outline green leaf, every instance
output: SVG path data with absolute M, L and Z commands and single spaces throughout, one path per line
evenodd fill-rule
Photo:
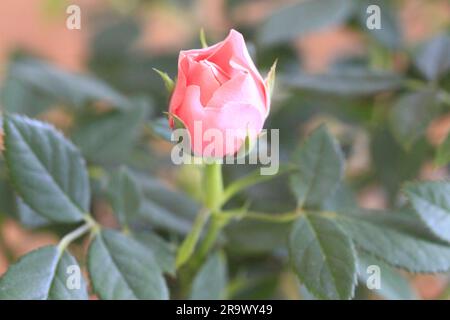
M 401 184 L 405 181 L 416 178 L 419 174 L 424 162 L 429 158 L 430 148 L 423 138 L 413 145 L 408 151 L 400 145 L 390 132 L 384 125 L 380 124 L 372 133 L 371 142 L 371 152 L 374 170 L 378 179 L 386 190 L 386 194 L 391 203 L 395 203 Z
M 2 217 L 13 216 L 16 211 L 16 201 L 14 192 L 11 185 L 7 182 L 6 177 L 6 173 L 4 168 L 4 164 L 0 159 L 0 224 L 2 220 Z
M 308 0 L 288 6 L 284 7 L 269 17 L 262 26 L 258 35 L 260 42 L 265 45 L 271 45 L 278 44 L 289 41 L 314 31 L 340 24 L 346 21 L 353 12 L 354 7 L 351 0 Z
M 414 142 L 424 134 L 431 120 L 438 115 L 440 107 L 437 98 L 436 92 L 433 90 L 423 90 L 416 92 L 407 94 L 400 97 L 391 110 L 390 117 L 390 124 L 394 135 L 398 142 L 403 145 L 406 149 L 410 148 Z
M 307 288 L 303 285 L 299 284 L 299 292 L 301 296 L 302 300 L 319 300 L 314 295 L 309 292 Z
M 412 208 L 408 207 L 394 210 L 391 209 L 386 211 L 382 210 L 375 210 L 356 208 L 340 208 L 336 213 L 340 215 L 344 215 L 349 217 L 352 219 L 363 219 L 364 221 L 372 223 L 383 228 L 393 229 L 403 233 L 405 233 L 413 237 L 422 239 L 446 245 L 445 241 L 443 241 L 431 232 L 427 226 L 423 223 L 421 219 Z
M 363 252 L 358 252 L 358 276 L 364 286 L 371 275 L 369 267 L 372 266 L 378 266 L 380 273 L 380 289 L 369 289 L 374 293 L 384 298 L 391 300 L 406 300 L 417 299 L 416 295 L 407 279 L 396 270 L 381 260 L 378 259 Z
M 442 166 L 447 165 L 450 161 L 450 134 L 449 134 L 443 143 L 439 145 L 436 155 L 435 160 L 435 164 L 438 166 Z
M 338 187 L 334 193 L 329 197 L 324 200 L 320 208 L 325 211 L 333 211 L 340 210 L 357 208 L 357 203 L 356 198 L 349 186 L 344 183 L 340 183 Z
M 200 42 L 202 46 L 202 48 L 207 48 L 208 46 L 206 39 L 206 37 L 205 32 L 203 28 L 201 28 L 200 31 L 199 36 Z
M 72 268 L 80 270 L 76 261 L 69 253 L 65 252 L 61 253 L 56 246 L 48 246 L 36 250 L 22 257 L 20 260 L 10 267 L 0 280 L 0 300 L 10 299 L 17 300 L 81 300 L 88 299 L 87 287 L 80 271 L 80 285 L 78 289 L 75 281 L 71 283 L 71 277 L 76 277 L 77 275 Z M 75 285 L 73 288 L 69 285 Z
M 29 59 L 23 59 L 14 63 L 10 69 L 10 74 L 11 78 L 16 79 L 40 92 L 45 94 L 62 103 L 77 107 L 82 107 L 89 103 L 96 101 L 106 103 L 111 106 L 121 109 L 125 109 L 129 107 L 129 102 L 127 98 L 120 94 L 104 83 L 89 76 L 71 73 L 58 68 L 50 64 L 41 61 Z
M 298 172 L 292 175 L 290 180 L 292 189 L 298 201 L 298 206 L 302 207 L 305 203 L 311 206 L 317 206 L 321 204 L 323 200 L 333 193 L 336 190 L 343 175 L 344 165 L 343 155 L 337 142 L 329 133 L 323 124 L 311 134 L 306 140 L 303 145 L 294 152 L 293 161 L 298 167 Z
M 51 224 L 51 221 L 35 212 L 21 199 L 18 196 L 16 199 L 16 211 L 22 225 L 26 226 L 24 227 L 35 228 L 45 226 Z
M 438 181 L 432 182 L 410 183 L 405 186 L 403 190 L 415 210 L 423 221 L 434 234 L 446 241 L 450 242 L 450 182 Z
M 141 105 L 133 105 L 132 109 L 125 111 L 112 111 L 99 117 L 95 117 L 80 125 L 74 133 L 73 138 L 74 143 L 79 146 L 83 154 L 88 159 L 95 162 L 106 163 L 117 163 L 126 160 L 138 138 L 140 126 L 145 119 L 149 106 Z
M 275 60 L 271 67 L 267 76 L 265 80 L 266 88 L 267 86 L 270 97 L 272 97 L 273 93 L 274 85 L 275 87 L 276 70 L 277 64 L 277 60 Z
M 37 213 L 53 221 L 69 223 L 81 221 L 84 215 L 89 211 L 90 195 L 90 188 L 85 163 L 78 150 L 56 130 L 50 125 L 24 117 L 15 115 L 5 115 L 4 120 L 5 144 L 5 157 L 10 176 L 16 191 L 28 206 Z
M 423 48 L 419 52 L 416 58 L 415 62 L 417 67 L 428 80 L 433 81 L 438 80 L 450 70 L 450 37 L 442 34 L 435 37 L 425 44 Z
M 298 219 L 294 224 L 289 237 L 289 250 L 294 269 L 300 280 L 307 288 L 311 293 L 322 299 L 349 299 L 353 297 L 356 281 L 356 252 L 350 239 L 340 228 L 334 221 L 315 215 L 308 215 Z
M 386 91 L 390 91 L 398 89 L 402 84 L 403 80 L 400 76 L 392 72 L 369 70 L 357 68 L 351 68 L 342 70 L 333 70 L 326 74 L 319 74 L 315 75 L 305 74 L 297 74 L 290 76 L 286 76 L 281 79 L 284 85 L 297 90 L 309 90 L 313 91 L 346 96 L 351 95 L 371 95 Z
M 166 88 L 166 89 L 170 95 L 173 92 L 175 85 L 174 81 L 172 80 L 168 74 L 155 68 L 151 68 L 156 72 L 157 72 L 162 79 Z
M 187 129 L 187 127 L 183 120 L 181 118 L 174 114 L 169 112 L 165 112 L 169 119 L 169 121 L 173 121 L 174 130 L 175 129 Z
M 227 283 L 227 270 L 225 258 L 223 254 L 217 252 L 209 257 L 196 275 L 193 281 L 190 299 L 195 300 L 219 300 L 225 298 L 225 291 Z
M 277 223 L 243 219 L 243 220 L 232 222 L 226 227 L 226 233 L 229 250 L 239 253 L 263 253 L 287 246 L 286 245 L 286 234 L 289 232 L 291 224 L 287 223 Z
M 140 232 L 138 233 L 134 233 L 134 237 L 141 243 L 145 245 L 153 254 L 158 264 L 163 271 L 175 277 L 175 259 L 176 247 L 172 244 L 167 242 L 163 239 L 155 234 L 151 232 Z
M 90 58 L 90 65 L 92 64 L 96 69 L 103 67 L 110 66 L 114 67 L 114 63 L 118 62 L 123 64 L 122 60 L 129 57 L 129 50 L 138 39 L 139 38 L 141 29 L 137 20 L 129 16 L 120 16 L 96 31 L 89 41 L 89 45 L 92 56 Z M 104 58 L 108 56 L 108 60 Z
M 20 80 L 9 77 L 11 76 L 6 76 L 5 80 L 3 81 L 0 96 L 0 105 L 3 106 L 4 110 L 11 113 L 20 113 L 32 117 L 36 116 L 47 109 L 54 101 L 50 98 L 31 89 Z
M 391 49 L 399 49 L 403 42 L 401 26 L 397 13 L 399 12 L 392 2 L 387 0 L 362 0 L 358 1 L 359 11 L 359 16 L 358 16 L 361 27 L 382 44 Z M 367 8 L 371 5 L 376 5 L 380 7 L 380 11 L 381 29 L 367 29 L 367 20 L 372 13 L 367 13 Z
M 122 166 L 112 175 L 107 192 L 108 197 L 113 209 L 113 210 L 122 226 L 128 225 L 130 218 L 137 215 L 140 209 L 142 195 L 138 185 L 130 171 L 126 167 Z
M 433 273 L 446 271 L 450 269 L 450 246 L 435 242 L 397 230 L 388 226 L 371 223 L 360 218 L 352 217 L 344 215 L 338 215 L 333 217 L 350 237 L 352 238 L 356 246 L 393 266 L 405 269 L 412 272 L 418 272 Z
M 158 228 L 171 230 L 181 234 L 186 234 L 191 230 L 192 222 L 200 209 L 199 205 L 183 193 L 170 189 L 160 181 L 148 176 L 139 176 L 138 182 L 143 193 L 142 205 L 137 219 L 145 221 Z
M 88 254 L 88 268 L 94 290 L 101 299 L 109 300 L 126 299 L 168 299 L 168 290 L 161 270 L 151 252 L 138 242 L 112 230 L 102 230 L 94 239 L 91 243 Z

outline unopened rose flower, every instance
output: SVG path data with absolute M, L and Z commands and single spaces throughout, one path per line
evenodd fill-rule
M 261 131 L 270 109 L 270 95 L 267 83 L 263 79 L 254 64 L 248 52 L 243 36 L 233 29 L 225 40 L 207 48 L 180 51 L 178 65 L 178 78 L 170 101 L 169 114 L 179 118 L 188 130 L 191 138 L 191 148 L 195 155 L 204 155 L 205 150 L 210 143 L 204 133 L 211 129 L 221 133 L 223 138 L 223 147 L 216 147 L 209 156 L 220 157 L 234 154 L 238 151 L 248 134 L 250 139 L 255 139 Z M 174 119 L 170 116 L 170 125 L 174 128 Z

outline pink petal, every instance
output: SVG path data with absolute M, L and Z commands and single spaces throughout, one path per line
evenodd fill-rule
M 257 84 L 261 96 L 264 102 L 265 101 L 266 112 L 268 115 L 270 104 L 269 97 L 266 91 L 267 90 L 264 82 L 261 76 L 255 66 L 249 54 L 242 34 L 233 29 L 232 29 L 227 37 L 221 44 L 206 60 L 213 62 L 222 68 L 225 72 L 231 76 L 233 76 L 238 72 L 242 70 L 249 70 L 252 77 Z
M 187 85 L 186 80 L 187 82 L 186 76 L 188 69 L 188 62 L 185 56 L 180 53 L 178 61 L 178 75 L 175 86 L 174 90 L 170 99 L 169 108 L 169 113 L 175 114 L 177 110 L 181 104 L 185 95 Z M 173 128 L 173 123 L 171 120 L 170 124 Z
M 189 86 L 186 91 L 185 98 L 176 115 L 180 117 L 184 122 L 191 136 L 191 144 L 193 152 L 197 155 L 203 155 L 203 152 L 210 142 L 203 139 L 205 132 L 210 129 L 217 129 L 222 135 L 223 139 L 223 143 L 222 147 L 214 151 L 213 157 L 221 157 L 228 154 L 235 154 L 245 139 L 248 129 L 254 138 L 263 128 L 264 118 L 255 106 L 247 103 L 235 102 L 229 102 L 219 109 L 217 108 L 203 107 L 200 101 L 200 88 L 197 86 Z M 200 129 L 200 132 L 195 132 L 196 129 Z M 226 148 L 229 144 L 229 149 Z
M 222 83 L 218 80 L 219 71 L 215 70 L 213 64 L 209 64 L 203 61 L 198 62 L 188 58 L 189 70 L 187 76 L 187 86 L 193 85 L 197 85 L 201 88 L 200 93 L 201 94 L 200 99 L 203 106 L 207 106 L 206 105 L 213 95 L 215 91 L 219 88 Z M 220 79 L 226 80 L 225 76 L 221 75 Z
M 242 72 L 224 84 L 217 90 L 216 90 L 206 106 L 219 109 L 229 102 L 237 102 L 254 105 L 261 113 L 265 119 L 266 115 L 265 102 L 262 98 L 259 90 L 252 78 L 247 72 Z

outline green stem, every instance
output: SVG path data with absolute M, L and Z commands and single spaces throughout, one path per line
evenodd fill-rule
M 266 214 L 255 212 L 248 212 L 242 216 L 244 218 L 257 220 L 278 223 L 286 223 L 295 220 L 301 216 L 305 213 L 303 210 L 296 210 L 298 211 L 281 214 Z
M 239 192 L 258 183 L 262 183 L 278 177 L 283 174 L 297 170 L 296 167 L 288 165 L 283 165 L 279 170 L 276 175 L 261 175 L 259 169 L 258 169 L 251 173 L 231 183 L 223 192 L 221 203 L 223 205 L 230 199 Z
M 197 265 L 202 262 L 205 257 L 216 241 L 218 235 L 226 223 L 220 216 L 220 211 L 223 194 L 223 188 L 222 169 L 221 164 L 217 163 L 205 164 L 204 179 L 205 196 L 204 200 L 205 206 L 211 210 L 210 213 L 211 219 L 205 236 L 193 260 L 193 265 Z
M 69 244 L 79 237 L 81 236 L 92 228 L 94 226 L 90 223 L 86 223 L 63 237 L 59 243 L 58 246 L 58 250 L 60 254 L 67 248 Z
M 199 248 L 198 253 L 198 258 L 195 260 L 201 262 L 203 259 L 211 249 L 215 243 L 219 233 L 224 226 L 225 225 L 224 220 L 220 218 L 220 212 L 212 215 L 210 224 L 208 228 L 207 232 Z
M 220 209 L 221 202 L 223 191 L 222 171 L 221 164 L 215 162 L 211 164 L 206 164 L 204 170 L 204 188 L 205 192 L 204 199 L 204 203 L 206 208 L 201 210 L 197 216 L 193 226 L 191 230 L 179 248 L 176 259 L 176 268 L 178 269 L 186 263 L 192 256 L 203 229 L 211 214 L 216 214 Z M 214 242 L 220 229 L 216 230 L 211 230 L 213 223 L 210 223 L 207 233 L 208 242 Z M 202 248 L 201 253 L 197 253 L 193 261 L 202 260 L 212 244 L 211 243 L 206 250 Z M 204 248 L 204 240 L 200 247 Z M 215 225 L 214 228 L 218 228 Z
M 210 209 L 213 212 L 218 210 L 220 206 L 223 192 L 222 168 L 220 163 L 213 163 L 211 164 L 206 164 L 205 167 L 204 179 L 205 195 L 205 203 L 206 207 Z
M 90 225 L 93 230 L 94 228 L 94 231 L 98 230 L 100 227 L 98 223 L 93 219 L 89 213 L 87 213 L 83 215 L 83 218 L 86 222 L 86 224 Z
M 184 240 L 178 250 L 176 259 L 175 264 L 177 269 L 184 265 L 189 259 L 192 255 L 194 251 L 196 245 L 200 237 L 202 231 L 210 215 L 210 211 L 206 209 L 202 209 L 198 214 L 195 220 L 192 228 L 190 232 Z

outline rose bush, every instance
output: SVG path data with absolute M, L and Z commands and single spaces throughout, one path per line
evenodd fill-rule
M 382 29 L 368 29 L 366 21 L 375 14 L 366 11 L 373 1 L 348 0 L 313 0 L 295 1 L 268 14 L 260 24 L 253 24 L 243 12 L 257 1 L 226 1 L 228 23 L 215 30 L 192 14 L 180 17 L 195 1 L 169 1 L 151 5 L 155 17 L 162 8 L 175 17 L 164 30 L 176 34 L 170 23 L 191 18 L 192 35 L 200 24 L 207 26 L 208 37 L 222 41 L 209 48 L 201 37 L 203 48 L 179 52 L 181 48 L 198 48 L 198 38 L 177 35 L 179 41 L 171 51 L 142 51 L 136 40 L 144 19 L 130 12 L 149 10 L 149 1 L 108 2 L 124 20 L 112 19 L 109 11 L 91 39 L 85 73 L 78 74 L 32 56 L 30 52 L 15 52 L 7 62 L 0 89 L 0 299 L 314 299 L 404 299 L 449 297 L 450 245 L 450 138 L 449 132 L 450 80 L 450 37 L 446 28 L 417 46 L 401 36 L 400 26 L 408 14 L 421 21 L 425 12 L 420 5 L 404 1 L 375 1 L 381 8 Z M 280 131 L 279 138 L 262 141 L 272 157 L 272 147 L 279 142 L 279 170 L 272 175 L 261 175 L 265 162 L 221 166 L 221 159 L 177 166 L 171 157 L 175 146 L 169 137 L 183 124 L 196 136 L 195 123 L 202 125 L 196 154 L 205 152 L 204 135 L 209 130 L 231 134 L 232 156 L 249 132 L 253 139 L 263 127 Z M 345 44 L 345 53 L 337 54 L 335 38 L 357 39 L 358 46 Z M 438 274 L 435 278 L 419 276 L 419 282 L 434 286 L 432 294 L 418 291 L 417 273 Z M 244 44 L 252 45 L 252 57 L 261 70 L 270 70 L 266 81 L 258 72 Z M 272 100 L 273 61 L 278 60 L 276 89 Z M 321 66 L 325 46 L 333 59 Z M 228 153 L 221 147 L 212 155 L 220 157 Z M 246 37 L 233 30 L 228 35 L 228 25 L 239 29 Z M 231 158 L 249 160 L 254 153 Z M 428 20 L 437 22 L 438 9 Z M 446 0 L 423 2 L 433 6 Z M 170 78 L 178 73 L 176 87 Z M 166 117 L 168 106 L 171 127 Z
M 248 52 L 243 36 L 235 30 L 231 30 L 228 36 L 225 40 L 207 48 L 180 51 L 178 62 L 178 75 L 176 85 L 170 101 L 169 111 L 171 115 L 177 116 L 184 124 L 190 134 L 191 140 L 191 148 L 196 155 L 203 155 L 205 148 L 208 143 L 204 138 L 204 132 L 210 129 L 219 130 L 224 138 L 222 148 L 219 147 L 207 156 L 221 157 L 225 155 L 235 154 L 239 150 L 247 135 L 253 140 L 261 130 L 270 110 L 270 96 L 267 81 L 264 81 L 254 64 Z M 173 118 L 171 116 L 169 125 L 174 126 Z M 202 137 L 201 142 L 193 140 L 197 137 Z

